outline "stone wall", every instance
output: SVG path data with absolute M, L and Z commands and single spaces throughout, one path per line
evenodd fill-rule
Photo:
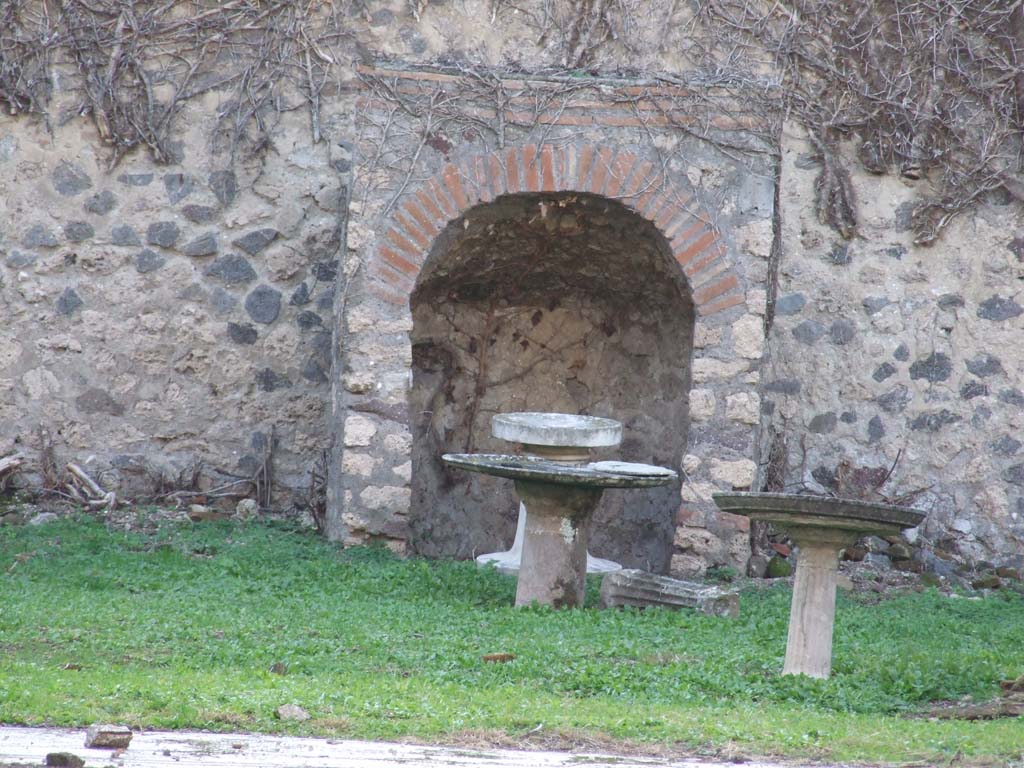
M 1024 358 L 1020 353 L 1024 314 L 1019 302 L 1024 271 L 1023 220 L 1018 206 L 996 198 L 954 220 L 933 247 L 915 247 L 909 225 L 910 210 L 924 180 L 855 174 L 854 185 L 861 216 L 857 239 L 847 242 L 819 223 L 812 209 L 818 165 L 808 144 L 794 137 L 784 141 L 780 201 L 782 254 L 763 394 L 762 454 L 775 435 L 784 436 L 788 449 L 788 486 L 907 499 L 929 514 L 924 524 L 909 536 L 925 545 L 919 560 L 942 572 L 951 561 L 1021 565 L 1024 545 L 1024 468 L 1018 431 L 1024 420 Z M 874 488 L 892 468 L 892 475 L 878 492 Z
M 82 462 L 103 486 L 124 495 L 152 497 L 178 490 L 202 490 L 234 498 L 253 494 L 251 482 L 276 438 L 272 460 L 278 486 L 272 501 L 280 509 L 302 504 L 312 462 L 328 447 L 324 413 L 328 406 L 334 290 L 339 261 L 341 180 L 326 143 L 311 147 L 305 123 L 287 117 L 278 129 L 274 149 L 257 161 L 232 163 L 227 155 L 209 149 L 216 104 L 194 104 L 185 116 L 175 164 L 158 168 L 139 152 L 109 171 L 90 123 L 75 119 L 49 133 L 40 121 L 28 117 L 0 122 L 0 307 L 0 453 L 17 450 L 35 459 L 44 443 L 51 443 L 59 461 Z
M 692 325 L 666 323 L 660 346 L 673 334 L 686 337 L 677 379 L 662 388 L 675 417 L 685 408 L 686 439 L 660 452 L 646 443 L 626 457 L 672 462 L 683 472 L 680 508 L 661 528 L 676 527 L 669 564 L 676 573 L 700 573 L 710 564 L 743 564 L 747 549 L 746 520 L 717 514 L 709 498 L 714 490 L 762 486 L 771 447 L 786 444 L 785 486 L 870 493 L 896 464 L 881 493 L 891 499 L 911 494 L 930 516 L 919 532 L 924 562 L 1020 560 L 1024 474 L 1018 430 L 1023 417 L 1020 280 L 1024 278 L 1024 234 L 1019 207 L 994 199 L 958 218 L 932 248 L 914 247 L 907 220 L 923 180 L 854 176 L 861 220 L 857 238 L 844 242 L 812 211 L 817 164 L 810 149 L 785 133 L 778 171 L 773 148 L 749 141 L 742 119 L 709 112 L 707 94 L 667 85 L 684 69 L 685 10 L 642 3 L 626 44 L 602 41 L 587 68 L 563 77 L 512 78 L 507 72 L 559 72 L 569 42 L 559 27 L 538 36 L 539 3 L 428 2 L 417 16 L 405 0 L 372 1 L 347 8 L 347 46 L 320 104 L 324 141 L 312 143 L 307 113 L 286 108 L 261 155 L 232 157 L 212 142 L 222 93 L 191 100 L 180 117 L 174 161 L 158 167 L 139 149 L 108 170 L 103 144 L 62 73 L 49 125 L 33 116 L 4 117 L 0 127 L 0 452 L 21 451 L 33 459 L 50 443 L 60 459 L 84 461 L 102 483 L 129 495 L 152 496 L 194 487 L 247 496 L 274 437 L 275 507 L 304 508 L 311 467 L 332 444 L 331 535 L 350 543 L 380 539 L 405 552 L 411 526 L 416 400 L 412 336 L 432 337 L 456 305 L 436 292 L 441 316 L 417 321 L 410 305 L 424 271 L 451 250 L 437 238 L 452 227 L 479 236 L 474 216 L 501 195 L 527 195 L 539 208 L 581 194 L 621 206 L 645 226 L 693 305 Z M 509 539 L 515 510 L 509 505 L 480 537 L 456 555 Z M 635 339 L 621 339 L 620 349 L 643 348 L 656 321 L 637 311 Z M 584 410 L 605 402 L 581 391 L 549 405 Z M 482 317 L 469 315 L 458 355 L 468 355 Z M 669 72 L 662 80 L 598 77 L 609 72 Z M 522 406 L 508 391 L 484 410 Z M 510 97 L 500 110 L 480 98 L 487 93 Z M 442 60 L 463 68 L 439 72 Z M 600 320 L 579 332 L 587 340 Z
M 624 440 L 644 446 L 635 458 L 667 460 L 685 472 L 682 508 L 661 513 L 652 528 L 679 528 L 672 546 L 657 553 L 619 541 L 616 553 L 646 567 L 698 574 L 710 563 L 743 566 L 748 555 L 746 519 L 717 514 L 709 496 L 717 488 L 749 488 L 755 477 L 756 425 L 774 205 L 774 167 L 756 156 L 740 160 L 675 130 L 662 114 L 637 114 L 626 97 L 639 93 L 630 82 L 608 81 L 573 90 L 567 97 L 557 81 L 505 79 L 510 104 L 499 118 L 471 82 L 459 76 L 424 71 L 364 70 L 366 88 L 356 123 L 356 162 L 348 242 L 356 268 L 346 294 L 344 343 L 340 349 L 337 404 L 348 414 L 332 498 L 331 535 L 346 541 L 409 538 L 411 498 L 407 445 L 416 438 L 409 412 L 410 331 L 416 334 L 410 306 L 438 269 L 452 279 L 451 292 L 458 295 L 469 283 L 486 288 L 477 299 L 501 298 L 498 284 L 483 275 L 508 260 L 505 250 L 484 261 L 467 256 L 498 247 L 508 235 L 494 209 L 523 194 L 535 224 L 563 220 L 544 213 L 564 210 L 568 222 L 581 195 L 629 212 L 652 231 L 672 269 L 680 273 L 686 303 L 696 307 L 693 332 L 679 330 L 682 357 L 693 362 L 663 397 L 674 401 L 689 441 L 649 445 L 638 420 L 644 404 L 607 401 L 603 415 L 624 418 L 638 428 Z M 638 297 L 632 306 L 652 312 L 645 321 L 655 322 L 663 302 L 648 300 L 628 282 L 652 276 L 640 261 L 598 270 L 604 246 L 627 261 L 648 248 L 639 237 L 632 249 L 592 243 L 592 256 L 578 259 L 580 277 L 595 271 L 619 281 L 599 287 Z M 505 504 L 497 520 L 473 538 L 474 525 L 456 527 L 468 538 L 455 553 L 464 556 L 512 539 L 516 505 Z M 465 435 L 435 428 L 429 455 L 465 449 Z M 495 134 L 466 127 L 465 115 L 486 116 L 506 126 L 501 149 Z M 529 122 L 517 105 L 547 97 L 551 106 Z M 457 103 L 439 123 L 450 127 L 429 132 L 437 103 Z M 483 402 L 484 410 L 513 405 L 515 397 Z M 465 341 L 467 349 L 494 341 L 484 334 Z M 478 445 L 486 439 L 485 418 L 476 425 Z M 564 398 L 559 407 L 595 405 Z M 455 405 L 472 409 L 472 399 L 453 398 Z M 653 105 L 661 92 L 641 89 Z M 452 247 L 457 232 L 471 245 Z M 444 291 L 433 291 L 435 302 L 445 303 Z M 722 128 L 738 142 L 739 128 Z M 558 246 L 568 248 L 569 230 Z M 646 409 L 658 419 L 658 404 Z M 652 339 L 636 339 L 636 349 Z M 419 520 L 420 532 L 432 526 Z

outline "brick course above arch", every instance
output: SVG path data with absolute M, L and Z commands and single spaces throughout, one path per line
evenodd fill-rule
M 653 224 L 669 243 L 672 255 L 683 270 L 698 315 L 708 316 L 745 302 L 743 290 L 725 246 L 706 213 L 688 208 L 694 195 L 667 179 L 662 169 L 632 153 L 588 145 L 527 144 L 501 151 L 468 157 L 456 164 L 446 164 L 436 175 L 402 197 L 386 230 L 371 252 L 369 267 L 371 293 L 392 304 L 406 306 L 435 239 L 450 222 L 476 206 L 490 202 L 503 195 L 527 193 L 587 193 L 614 199 Z

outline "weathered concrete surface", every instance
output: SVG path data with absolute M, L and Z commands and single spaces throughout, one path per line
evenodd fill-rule
M 42 766 L 46 753 L 69 752 L 84 758 L 86 768 L 100 768 L 114 763 L 121 768 L 290 768 L 433 768 L 439 766 L 454 766 L 461 768 L 574 768 L 582 764 L 620 768 L 726 768 L 735 764 L 698 760 L 514 750 L 453 748 L 387 743 L 240 734 L 214 734 L 202 732 L 143 732 L 136 735 L 130 747 L 115 761 L 111 760 L 111 750 L 90 750 L 83 747 L 85 731 L 72 729 L 5 727 L 0 729 L 0 761 Z M 743 762 L 747 768 L 777 768 L 769 763 Z

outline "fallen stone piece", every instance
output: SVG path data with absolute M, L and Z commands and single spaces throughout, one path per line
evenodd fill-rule
M 282 720 L 305 721 L 310 720 L 310 714 L 300 706 L 292 704 L 287 704 L 278 707 L 276 710 L 277 717 Z
M 188 516 L 191 521 L 196 522 L 228 519 L 231 514 L 217 509 L 213 509 L 204 505 L 198 504 L 189 505 Z
M 938 719 L 977 720 L 987 720 L 1003 718 L 1016 718 L 1024 715 L 1024 695 L 1017 693 L 1008 694 L 1004 693 L 1002 698 L 980 704 L 968 704 L 951 707 L 947 706 L 933 708 L 927 712 L 927 716 Z
M 654 606 L 673 608 L 690 608 L 709 615 L 733 618 L 739 616 L 739 601 L 737 591 L 653 574 L 637 569 L 626 569 L 605 575 L 600 590 L 600 605 L 605 608 L 627 606 L 645 607 Z
M 127 748 L 132 738 L 132 732 L 127 726 L 103 724 L 93 724 L 87 729 L 85 746 L 91 748 L 101 748 L 120 749 Z
M 1015 679 L 1003 680 L 999 683 L 1003 696 L 1008 696 L 1019 693 L 1024 695 L 1024 673 Z
M 84 760 L 73 753 L 65 752 L 56 752 L 52 753 L 48 753 L 45 758 L 45 765 L 49 768 L 83 768 L 85 764 Z

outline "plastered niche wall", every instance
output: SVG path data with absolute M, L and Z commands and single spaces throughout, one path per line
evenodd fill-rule
M 627 409 L 624 455 L 674 465 L 687 475 L 678 498 L 651 506 L 650 538 L 661 544 L 621 547 L 615 554 L 643 566 L 694 574 L 715 563 L 744 564 L 749 551 L 745 519 L 716 514 L 709 496 L 716 488 L 748 488 L 754 481 L 759 378 L 774 189 L 772 168 L 753 170 L 693 141 L 693 153 L 683 152 L 677 135 L 662 140 L 677 150 L 667 162 L 656 147 L 635 145 L 637 133 L 617 125 L 623 117 L 611 110 L 604 126 L 592 107 L 589 127 L 580 129 L 578 110 L 562 109 L 536 130 L 539 143 L 525 130 L 516 142 L 499 151 L 483 136 L 462 135 L 458 144 L 441 135 L 417 152 L 397 137 L 421 135 L 410 125 L 376 120 L 390 105 L 367 95 L 362 106 L 349 243 L 357 258 L 344 298 L 344 323 L 336 361 L 335 416 L 341 435 L 331 488 L 330 535 L 346 541 L 386 540 L 391 546 L 464 556 L 511 539 L 516 505 L 504 497 L 499 508 L 474 518 L 456 503 L 434 513 L 458 525 L 431 524 L 429 506 L 449 492 L 435 455 L 444 445 L 486 447 L 488 413 L 532 401 L 562 408 Z M 508 282 L 515 273 L 524 278 L 522 298 L 505 297 L 510 320 L 497 335 L 500 368 L 514 380 L 520 361 L 549 377 L 550 395 L 529 394 L 517 401 L 510 385 L 478 399 L 475 416 L 459 413 L 459 400 L 472 389 L 494 287 Z M 627 404 L 597 379 L 601 363 L 593 349 L 607 350 L 613 368 L 628 369 L 630 353 L 646 348 L 657 361 L 657 376 Z M 564 205 L 566 234 L 532 284 L 529 266 L 493 244 L 515 238 L 516 227 L 535 227 L 535 243 L 551 242 L 549 211 Z M 521 349 L 524 335 L 539 327 L 551 342 L 555 322 L 571 333 L 566 342 L 583 354 L 575 377 L 568 361 Z M 558 280 L 574 310 L 562 320 L 539 285 Z M 432 84 L 423 72 L 405 81 L 395 74 L 397 88 L 453 87 L 450 80 Z M 651 265 L 660 280 L 629 293 L 639 271 L 624 264 Z M 609 231 L 607 241 L 578 233 L 578 249 L 571 245 L 572 231 L 582 223 Z M 713 213 L 701 206 L 713 180 L 717 204 Z M 616 305 L 615 291 L 650 304 Z M 413 157 L 416 164 L 382 164 L 380 157 Z M 655 427 L 640 419 L 647 406 L 662 419 Z M 600 326 L 609 317 L 617 321 L 610 337 Z M 660 442 L 676 425 L 687 434 Z M 586 298 L 584 288 L 598 281 L 603 288 Z M 524 249 L 529 239 L 524 229 L 515 242 Z M 635 245 L 624 262 L 620 257 L 627 241 Z M 643 528 L 645 512 L 630 511 Z M 467 490 L 464 500 L 490 491 Z M 626 332 L 631 341 L 607 341 Z M 425 492 L 419 508 L 413 493 Z
M 509 195 L 471 209 L 439 235 L 412 296 L 413 387 L 409 398 L 414 450 L 410 542 L 419 553 L 463 557 L 503 547 L 516 522 L 518 505 L 510 482 L 446 470 L 439 457 L 443 452 L 507 452 L 516 448 L 490 438 L 490 416 L 511 411 L 546 411 L 611 415 L 624 422 L 628 438 L 623 446 L 603 452 L 605 456 L 679 467 L 688 434 L 689 365 L 692 352 L 693 311 L 683 273 L 652 226 L 613 201 L 593 195 Z M 662 572 L 668 568 L 679 498 L 679 485 L 645 492 L 606 494 L 596 515 L 592 538 L 594 551 L 634 566 Z

